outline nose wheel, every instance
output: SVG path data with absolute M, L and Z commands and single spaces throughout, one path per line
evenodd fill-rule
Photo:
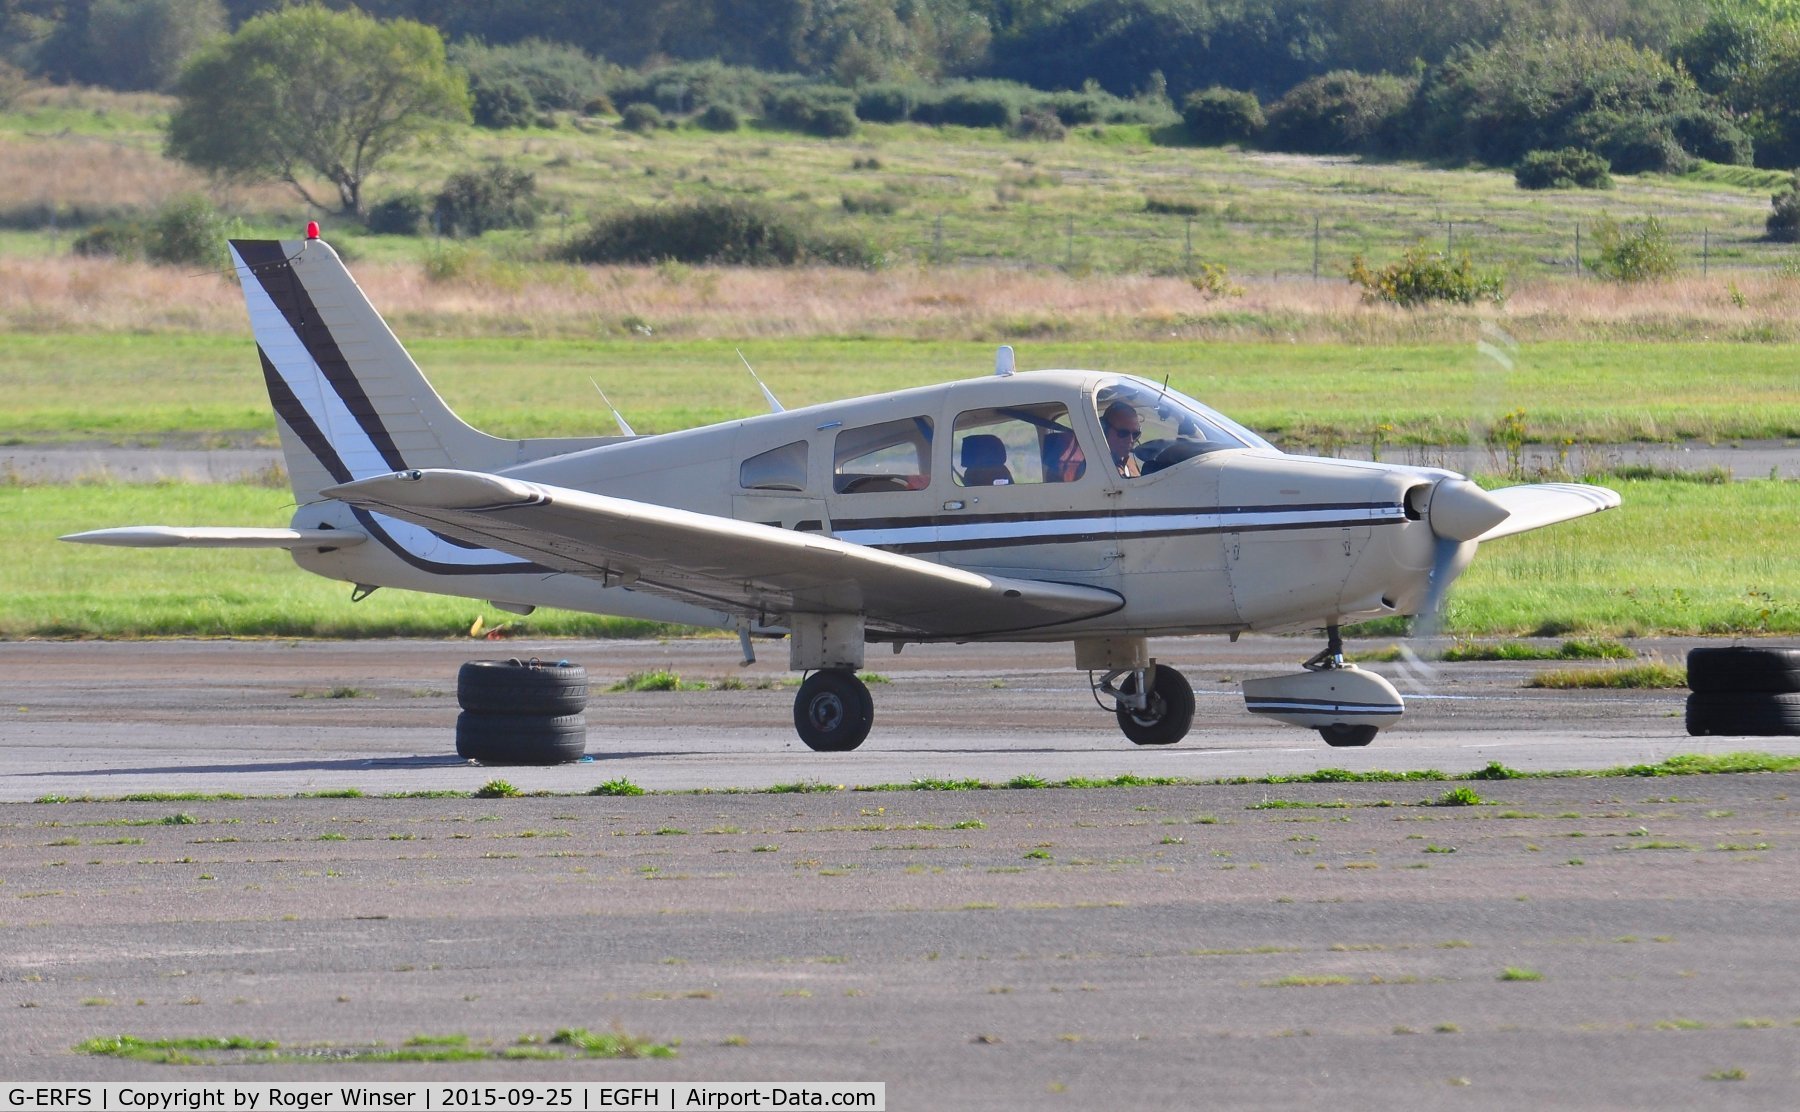
M 1334 747 L 1363 747 L 1369 745 L 1377 735 L 1378 727 L 1371 725 L 1361 725 L 1342 723 L 1333 723 L 1320 729 L 1320 734 L 1328 745 Z
M 873 724 L 873 700 L 867 688 L 851 671 L 838 669 L 816 671 L 804 681 L 798 691 L 794 706 L 795 728 L 801 740 L 811 749 L 822 752 L 840 752 L 854 750 L 865 740 Z

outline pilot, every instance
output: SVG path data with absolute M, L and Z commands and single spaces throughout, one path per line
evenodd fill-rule
M 1141 474 L 1138 462 L 1132 453 L 1135 447 L 1142 439 L 1141 420 L 1135 408 L 1121 399 L 1112 403 L 1102 415 L 1102 422 L 1110 455 L 1119 475 L 1123 477 L 1137 477 Z
M 1044 468 L 1044 478 L 1046 482 L 1072 482 L 1080 479 L 1085 472 L 1086 460 L 1080 445 L 1073 432 L 1058 430 L 1045 434 L 1042 451 Z

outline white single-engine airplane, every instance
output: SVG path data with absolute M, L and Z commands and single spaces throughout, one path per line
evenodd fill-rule
M 815 751 L 854 750 L 872 726 L 872 697 L 857 676 L 868 643 L 1069 641 L 1096 694 L 1111 702 L 1124 735 L 1141 746 L 1176 743 L 1189 731 L 1196 702 L 1184 676 L 1147 656 L 1148 636 L 1324 629 L 1328 644 L 1296 674 L 1245 682 L 1247 710 L 1318 730 L 1332 746 L 1364 746 L 1405 709 L 1393 685 L 1342 660 L 1340 623 L 1388 615 L 1431 614 L 1480 543 L 1618 506 L 1614 491 L 1581 484 L 1521 485 L 1490 492 L 1447 470 L 1286 455 L 1249 430 L 1171 388 L 1128 375 L 1063 369 L 1014 375 L 1007 347 L 993 376 L 783 411 L 732 422 L 657 435 L 521 440 L 496 439 L 465 424 L 440 399 L 329 246 L 310 228 L 306 240 L 231 243 L 298 506 L 288 529 L 136 527 L 77 533 L 64 540 L 133 546 L 285 547 L 303 569 L 355 585 L 354 599 L 383 586 L 469 597 L 524 615 L 540 605 L 737 630 L 749 657 L 751 636 L 788 635 L 791 668 L 807 673 L 793 708 L 798 736 Z

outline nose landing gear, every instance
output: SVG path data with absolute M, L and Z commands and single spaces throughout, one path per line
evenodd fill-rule
M 1306 670 L 1298 674 L 1246 681 L 1242 687 L 1247 711 L 1319 731 L 1326 744 L 1335 747 L 1359 747 L 1368 745 L 1382 728 L 1398 720 L 1405 708 L 1400 695 L 1387 680 L 1344 661 L 1342 641 L 1337 625 L 1327 627 L 1327 646 L 1301 665 Z

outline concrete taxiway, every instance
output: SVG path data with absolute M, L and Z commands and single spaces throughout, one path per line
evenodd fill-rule
M 1468 771 L 1493 761 L 1528 770 L 1587 768 L 1658 761 L 1676 753 L 1743 749 L 1800 753 L 1800 739 L 1689 738 L 1682 723 L 1683 691 L 1542 691 L 1522 686 L 1530 673 L 1559 665 L 1520 663 L 1439 665 L 1423 679 L 1395 678 L 1409 697 L 1407 717 L 1365 749 L 1331 749 L 1311 732 L 1246 714 L 1237 685 L 1247 676 L 1288 672 L 1316 646 L 1302 638 L 1159 640 L 1153 654 L 1187 673 L 1199 701 L 1194 732 L 1175 747 L 1136 748 L 1093 701 L 1065 646 L 912 646 L 899 655 L 870 654 L 877 719 L 869 740 L 853 754 L 813 754 L 792 733 L 792 683 L 782 643 L 764 645 L 757 665 L 739 667 L 736 643 L 718 640 L 607 642 L 21 642 L 0 645 L 0 800 L 31 800 L 47 794 L 112 796 L 153 790 L 275 794 L 355 788 L 368 793 L 473 789 L 494 774 L 454 755 L 455 677 L 461 661 L 480 658 L 568 659 L 589 669 L 593 694 L 587 713 L 589 761 L 557 767 L 509 769 L 507 778 L 526 790 L 580 791 L 618 777 L 652 790 L 758 788 L 802 781 L 870 785 L 934 778 L 1005 781 L 1021 775 L 1053 780 L 1133 774 L 1205 779 L 1329 768 Z M 605 690 L 629 673 L 667 669 L 709 690 L 629 693 Z M 1640 644 L 1639 651 L 1679 662 L 1687 642 Z
M 903 784 L 922 778 L 1219 777 L 1321 768 L 1595 768 L 1733 748 L 1795 753 L 1800 738 L 1691 739 L 1682 734 L 1681 693 L 1551 693 L 1522 688 L 1529 664 L 1441 666 L 1402 724 L 1363 750 L 1331 750 L 1306 732 L 1249 718 L 1235 681 L 1286 669 L 1312 649 L 1304 640 L 1157 643 L 1201 690 L 1199 727 L 1180 746 L 1139 751 L 1120 737 L 1058 648 L 927 648 L 876 661 L 877 730 L 857 753 L 811 754 L 790 733 L 779 647 L 739 670 L 731 642 L 0 644 L 0 924 L 0 1079 L 209 1082 L 414 1080 L 885 1081 L 890 1109 L 1300 1107 L 1792 1108 L 1800 1088 L 1800 840 L 1799 775 L 1183 786 L 1080 790 L 679 793 L 654 789 Z M 480 768 L 453 757 L 454 670 L 463 659 L 516 655 L 579 660 L 594 678 L 588 762 L 551 768 Z M 281 1052 L 183 1052 L 206 1065 L 163 1065 L 84 1053 L 83 1042 L 119 1036 L 269 1040 Z M 670 1059 L 535 1058 L 561 1028 L 621 1033 L 677 1051 Z M 656 667 L 745 689 L 606 694 L 615 678 Z M 468 792 L 499 776 L 540 797 L 373 798 L 377 792 Z M 380 1060 L 405 1044 L 458 1047 L 468 1060 L 427 1064 Z M 637 797 L 584 794 L 618 778 L 653 790 Z M 1679 660 L 1683 644 L 1639 646 Z

